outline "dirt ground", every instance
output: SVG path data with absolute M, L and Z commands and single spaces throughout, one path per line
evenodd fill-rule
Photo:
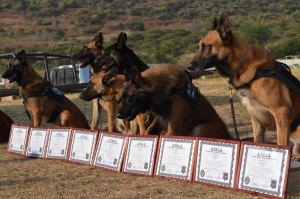
M 117 173 L 112 173 L 88 166 L 82 166 L 56 161 L 41 159 L 36 159 L 7 154 L 6 151 L 6 144 L 1 144 L 0 149 L 0 198 L 221 198 L 264 198 L 231 190 L 226 190 L 205 185 L 195 184 L 173 181 L 155 177 L 140 177 Z M 209 78 L 203 78 L 195 79 L 194 83 L 209 100 L 215 108 L 227 125 L 230 132 L 234 135 L 228 95 L 229 93 L 225 79 L 217 76 Z M 17 123 L 30 124 L 20 99 L 9 102 L 0 102 L 0 108 L 12 118 Z M 235 100 L 234 104 L 239 133 L 241 138 L 252 137 L 252 129 L 249 116 L 243 107 Z M 79 93 L 67 94 L 67 96 L 81 108 L 90 120 L 91 111 L 90 102 L 84 102 L 78 98 Z M 300 198 L 300 184 L 298 189 L 293 190 L 287 194 L 287 198 Z M 274 132 L 268 132 L 267 137 L 269 142 L 276 142 Z

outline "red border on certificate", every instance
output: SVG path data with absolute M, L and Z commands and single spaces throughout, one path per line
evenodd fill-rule
M 291 147 L 287 146 L 282 146 L 270 144 L 262 143 L 245 142 L 241 142 L 241 146 L 239 164 L 238 171 L 236 181 L 237 179 L 236 185 L 237 183 L 237 189 L 238 191 L 250 193 L 254 195 L 259 195 L 264 196 L 270 198 L 285 198 L 287 189 L 288 178 L 290 165 L 291 157 Z M 241 169 L 244 152 L 244 147 L 245 145 L 256 146 L 260 147 L 273 148 L 287 150 L 288 153 L 287 156 L 286 164 L 285 173 L 282 191 L 282 197 L 280 197 L 263 193 L 253 191 L 239 188 L 238 185 L 239 182 Z
M 155 171 L 156 161 L 157 151 L 159 140 L 159 136 L 157 135 L 128 135 L 128 142 L 126 150 L 124 157 L 124 163 L 122 169 L 122 173 L 130 174 L 131 175 L 140 176 L 153 177 Z M 153 148 L 151 164 L 152 170 L 151 169 L 150 174 L 144 174 L 136 172 L 126 171 L 125 172 L 126 163 L 128 152 L 129 145 L 130 139 L 131 138 L 145 138 L 156 139 L 156 141 L 154 141 L 154 145 Z
M 31 157 L 45 158 L 44 157 L 45 151 L 47 143 L 47 140 L 49 132 L 49 127 L 40 126 L 36 127 L 31 126 L 29 129 L 27 138 L 26 149 L 26 156 Z M 34 129 L 39 129 L 46 130 L 46 136 L 45 134 L 44 144 L 42 150 L 42 154 L 40 155 L 36 155 L 32 154 L 30 155 L 28 151 L 28 147 L 32 134 L 32 130 L 36 130 Z
M 68 147 L 69 149 L 67 157 L 67 162 L 80 165 L 86 165 L 91 166 L 93 158 L 94 150 L 95 152 L 95 147 L 97 143 L 98 133 L 99 135 L 98 130 L 85 129 L 79 128 L 72 128 L 71 137 L 71 139 L 69 139 L 69 145 Z M 89 163 L 86 163 L 75 160 L 70 159 L 70 154 L 72 149 L 72 145 L 74 138 L 75 131 L 79 131 L 92 133 L 96 134 L 93 142 L 93 146 L 91 150 L 91 157 Z
M 230 140 L 215 139 L 211 138 L 197 137 L 197 147 L 195 155 L 195 164 L 193 174 L 193 182 L 196 183 L 208 185 L 220 188 L 227 189 L 235 190 L 237 186 L 237 180 L 236 180 L 238 176 L 237 174 L 239 165 L 240 151 L 240 141 Z M 233 173 L 234 172 L 233 187 L 224 186 L 213 183 L 205 182 L 196 180 L 197 174 L 196 176 L 197 169 L 198 155 L 199 157 L 198 151 L 200 143 L 201 140 L 210 142 L 223 143 L 235 144 L 237 145 L 235 158 L 236 160 L 234 169 Z
M 117 133 L 113 132 L 104 131 L 100 131 L 98 138 L 97 144 L 95 148 L 93 157 L 92 166 L 95 168 L 100 168 L 100 169 L 116 173 L 120 173 L 122 169 L 124 160 L 124 156 L 126 149 L 127 151 L 128 134 Z M 119 160 L 119 168 L 115 169 L 113 169 L 108 166 L 104 166 L 96 165 L 95 160 L 97 156 L 98 151 L 100 146 L 101 139 L 104 134 L 109 135 L 115 136 L 124 137 L 123 149 L 120 156 L 121 156 Z
M 197 137 L 179 136 L 173 136 L 161 135 L 160 137 L 158 150 L 157 151 L 156 162 L 155 166 L 154 175 L 155 176 L 171 180 L 181 181 L 186 182 L 192 182 L 193 176 L 193 172 L 195 165 L 195 156 L 196 150 L 198 147 L 198 143 L 196 140 Z M 184 179 L 170 176 L 165 176 L 157 175 L 159 161 L 160 159 L 160 154 L 162 142 L 163 139 L 186 140 L 191 140 L 195 142 L 191 156 L 192 159 L 191 162 L 189 174 L 190 177 L 188 179 Z
M 68 156 L 69 152 L 70 141 L 72 134 L 72 128 L 70 127 L 50 127 L 47 140 L 47 144 L 45 150 L 44 156 L 46 159 L 55 160 L 67 161 Z M 49 146 L 51 131 L 53 130 L 58 130 L 69 131 L 69 134 L 68 139 L 66 145 L 66 149 L 65 156 L 64 158 L 49 156 L 51 157 L 47 156 L 47 151 Z
M 9 138 L 9 140 L 7 146 L 7 152 L 11 154 L 22 155 L 20 156 L 25 156 L 26 148 L 27 141 L 29 129 L 31 127 L 28 125 L 14 123 L 12 124 L 11 125 L 10 133 Z M 22 152 L 12 151 L 11 151 L 9 147 L 11 143 L 12 135 L 13 134 L 12 131 L 13 127 L 22 127 L 27 128 L 27 129 L 24 141 L 24 145 L 23 150 Z

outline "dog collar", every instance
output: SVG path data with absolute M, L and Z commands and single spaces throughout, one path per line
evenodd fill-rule
M 229 84 L 232 84 L 232 80 L 233 78 L 241 68 L 243 66 L 244 60 L 246 60 L 248 52 L 248 45 L 246 45 L 243 56 L 242 57 L 238 65 L 233 72 L 229 77 L 227 80 Z

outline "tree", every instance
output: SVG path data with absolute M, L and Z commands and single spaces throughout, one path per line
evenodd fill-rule
M 275 54 L 278 57 L 283 57 L 289 55 L 299 55 L 300 53 L 300 36 L 297 36 L 293 38 L 280 43 L 272 46 L 269 48 L 271 52 Z
M 133 31 L 144 31 L 145 29 L 145 24 L 142 22 L 129 22 L 127 25 L 128 28 Z
M 250 43 L 254 43 L 259 45 L 263 45 L 267 43 L 268 40 L 270 40 L 272 33 L 270 29 L 266 26 L 261 24 L 250 24 L 246 25 L 242 25 L 240 28 L 241 34 L 240 36 L 244 39 L 248 41 Z

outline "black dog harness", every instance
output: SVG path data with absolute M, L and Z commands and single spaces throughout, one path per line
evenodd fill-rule
M 200 95 L 201 95 L 198 89 L 191 81 L 187 80 L 185 86 L 180 88 L 175 89 L 171 89 L 169 93 L 169 95 L 177 95 L 181 96 L 184 100 L 188 102 L 192 109 L 193 111 L 196 107 L 199 101 Z
M 299 96 L 300 96 L 300 81 L 294 76 L 292 74 L 290 69 L 286 64 L 279 62 L 276 61 L 275 67 L 274 68 L 266 69 L 258 69 L 253 80 L 264 77 L 268 77 L 273 75 L 288 86 L 291 89 Z
M 275 67 L 274 68 L 266 69 L 258 69 L 253 80 L 264 77 L 274 76 L 284 83 L 285 84 L 299 96 L 300 96 L 300 81 L 294 76 L 292 74 L 290 69 L 286 64 L 279 62 L 276 61 Z M 293 121 L 291 124 L 291 131 L 295 131 L 297 127 L 300 123 L 300 114 L 298 114 L 298 115 Z
M 48 84 L 50 85 L 44 90 L 27 92 L 22 95 L 24 100 L 34 97 L 40 97 L 45 96 L 57 102 L 55 105 L 55 106 L 48 121 L 48 123 L 53 123 L 58 116 L 59 116 L 62 111 L 61 107 L 64 99 L 64 93 L 63 93 L 54 86 L 52 84 Z M 25 105 L 26 111 L 26 112 L 30 120 L 31 120 L 31 117 L 28 110 L 27 111 L 27 107 Z

